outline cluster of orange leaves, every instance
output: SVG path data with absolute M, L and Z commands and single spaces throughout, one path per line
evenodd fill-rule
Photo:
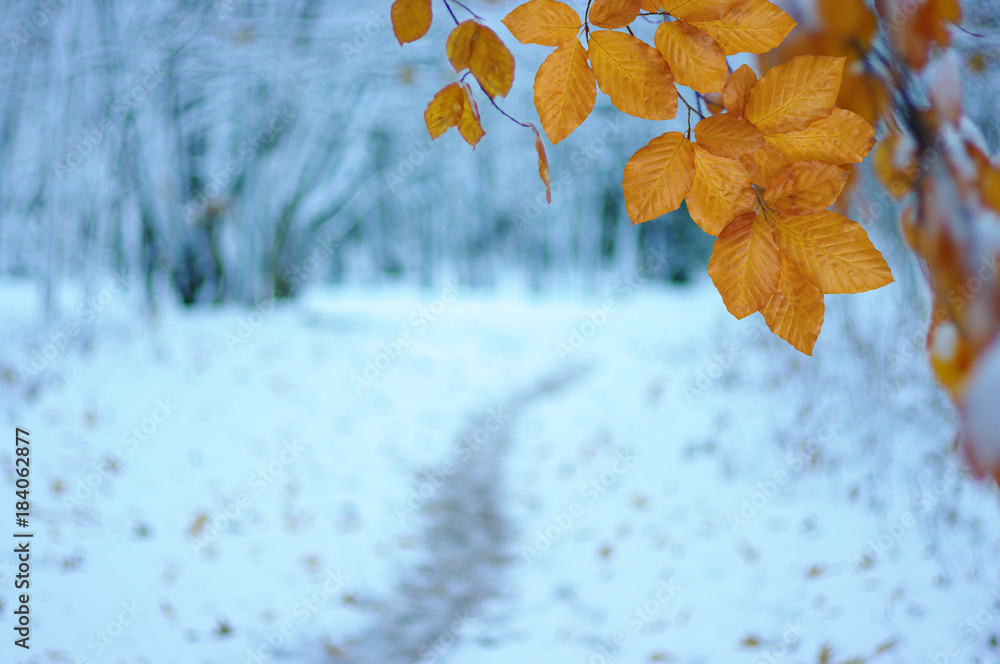
M 742 53 L 762 54 L 779 45 L 797 23 L 769 0 L 592 0 L 586 22 L 571 6 L 556 0 L 529 0 L 511 11 L 502 21 L 518 41 L 555 48 L 539 68 L 534 83 L 534 100 L 544 131 L 553 144 L 563 140 L 585 121 L 594 108 L 598 85 L 619 111 L 648 120 L 671 120 L 678 114 L 678 83 L 698 93 L 697 107 L 684 103 L 701 118 L 690 135 L 672 130 L 652 140 L 629 159 L 623 177 L 626 211 L 634 224 L 649 221 L 677 209 L 685 200 L 692 218 L 705 232 L 717 237 L 708 270 L 728 310 L 739 319 L 760 311 L 771 330 L 804 353 L 811 354 L 823 322 L 825 294 L 863 292 L 892 282 L 890 270 L 859 224 L 829 209 L 841 195 L 849 173 L 842 166 L 861 162 L 874 145 L 874 129 L 861 115 L 836 107 L 845 58 L 805 55 L 773 68 L 760 78 L 746 65 L 730 73 L 726 57 Z M 491 99 L 509 92 L 514 74 L 513 58 L 494 31 L 472 20 L 458 24 L 447 40 L 447 56 L 457 72 L 468 69 Z M 428 129 L 434 139 L 453 125 L 473 147 L 483 135 L 471 88 L 456 81 L 437 93 L 424 114 Z M 392 12 L 399 43 L 421 37 L 430 25 L 431 0 L 396 0 Z M 629 26 L 651 15 L 659 20 L 651 45 L 635 35 Z M 547 181 L 544 151 L 536 132 L 540 171 Z
M 872 167 L 888 192 L 897 199 L 910 199 L 903 212 L 902 227 L 907 242 L 923 260 L 933 295 L 933 311 L 927 342 L 932 366 L 941 385 L 949 392 L 963 420 L 962 451 L 976 474 L 990 475 L 1000 483 L 1000 467 L 995 450 L 1000 448 L 1000 433 L 990 426 L 976 426 L 972 421 L 995 409 L 995 387 L 983 369 L 989 355 L 1000 352 L 1000 286 L 997 275 L 1000 265 L 1000 246 L 996 246 L 997 220 L 1000 215 L 1000 168 L 971 136 L 963 119 L 957 58 L 945 50 L 951 43 L 951 26 L 963 19 L 959 0 L 925 0 L 917 4 L 900 0 L 876 0 L 873 13 L 861 0 L 818 0 L 820 24 L 811 31 L 799 31 L 764 59 L 775 63 L 805 53 L 846 57 L 846 72 L 837 105 L 853 110 L 874 124 L 884 120 L 887 131 L 873 154 Z M 901 107 L 890 92 L 917 78 L 925 82 L 930 108 Z M 878 72 L 866 56 L 881 23 L 889 55 L 888 71 Z

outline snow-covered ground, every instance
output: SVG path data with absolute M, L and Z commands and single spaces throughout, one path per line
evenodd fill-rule
M 0 554 L 3 662 L 235 664 L 246 662 L 638 663 L 643 662 L 996 662 L 1000 607 L 998 492 L 962 474 L 950 453 L 954 422 L 921 357 L 920 315 L 902 283 L 862 296 L 828 296 L 825 328 L 811 360 L 770 335 L 758 315 L 740 322 L 729 317 L 707 278 L 686 289 L 652 285 L 637 273 L 590 299 L 488 295 L 453 286 L 430 292 L 314 289 L 296 303 L 183 311 L 168 306 L 149 319 L 110 280 L 91 305 L 64 303 L 60 320 L 41 325 L 36 292 L 24 281 L 0 284 L 0 394 L 9 442 L 0 451 L 8 513 L 13 517 L 13 427 L 30 429 L 32 444 L 32 648 L 29 656 L 12 647 L 13 553 Z

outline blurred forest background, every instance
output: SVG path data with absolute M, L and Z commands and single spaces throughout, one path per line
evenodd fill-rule
M 648 123 L 621 116 L 605 99 L 573 139 L 550 153 L 555 194 L 551 207 L 537 178 L 532 134 L 484 105 L 480 110 L 489 136 L 474 153 L 450 135 L 433 145 L 423 126 L 423 108 L 437 89 L 455 77 L 442 52 L 450 17 L 438 16 L 430 38 L 401 50 L 393 37 L 387 3 L 157 1 L 140 4 L 121 0 L 45 0 L 3 4 L 0 20 L 7 27 L 0 76 L 7 84 L 0 105 L 0 269 L 8 274 L 40 277 L 48 307 L 60 281 L 92 285 L 110 270 L 143 287 L 150 308 L 166 296 L 188 303 L 259 300 L 292 296 L 310 279 L 363 283 L 398 281 L 429 286 L 450 277 L 471 286 L 490 286 L 511 275 L 535 290 L 551 286 L 591 288 L 605 275 L 635 269 L 647 249 L 670 259 L 654 262 L 659 278 L 683 282 L 706 264 L 712 241 L 692 224 L 684 211 L 633 230 L 624 214 L 620 173 L 630 153 L 659 131 Z M 506 110 L 522 121 L 535 121 L 530 73 L 544 54 L 521 48 L 518 74 Z M 487 17 L 498 20 L 509 7 L 497 2 L 484 6 Z

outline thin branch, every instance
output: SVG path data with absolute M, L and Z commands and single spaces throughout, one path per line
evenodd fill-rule
M 698 115 L 701 119 L 705 119 L 705 116 L 697 109 L 690 105 L 687 101 L 682 95 L 678 94 L 678 98 L 686 105 L 689 111 L 693 112 Z
M 458 0 L 451 0 L 455 4 L 469 12 L 474 18 L 480 21 L 484 21 L 485 20 L 470 9 L 470 8 Z
M 590 32 L 589 15 L 592 0 L 588 0 L 587 3 L 584 16 L 584 27 L 585 31 L 586 39 L 589 45 Z
M 449 0 L 444 0 L 445 6 L 456 24 L 457 25 L 460 23 L 450 5 Z

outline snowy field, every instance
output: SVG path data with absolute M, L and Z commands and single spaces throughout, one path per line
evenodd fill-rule
M 733 321 L 706 278 L 689 287 L 668 289 L 633 275 L 589 299 L 488 295 L 450 285 L 430 292 L 313 289 L 297 302 L 186 311 L 166 306 L 150 319 L 110 279 L 89 306 L 66 294 L 62 319 L 42 325 L 36 290 L 25 281 L 0 284 L 0 398 L 9 440 L 15 425 L 30 429 L 33 448 L 33 647 L 27 659 L 11 647 L 13 553 L 0 555 L 4 662 L 207 664 L 448 661 L 456 664 L 654 662 L 997 662 L 1000 522 L 996 490 L 967 479 L 950 453 L 954 417 L 933 384 L 921 353 L 921 310 L 902 282 L 862 296 L 828 296 L 825 328 L 811 360 L 770 335 L 759 317 Z M 12 444 L 0 450 L 5 496 L 13 495 Z

